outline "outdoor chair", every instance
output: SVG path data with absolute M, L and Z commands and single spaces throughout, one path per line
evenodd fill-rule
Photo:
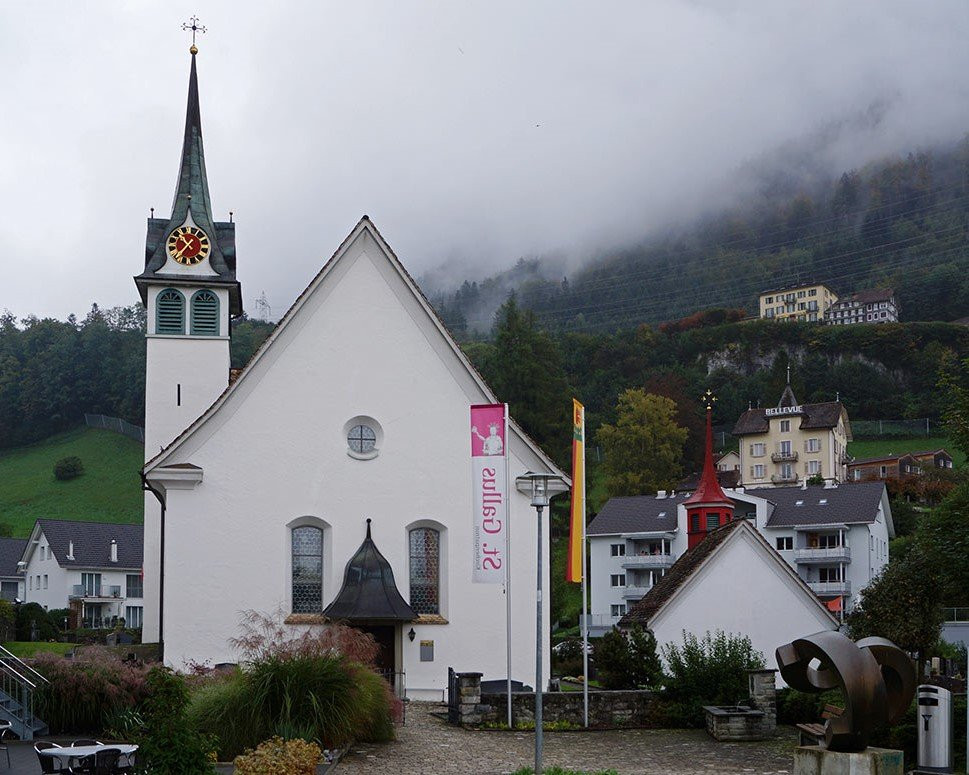
M 82 758 L 77 764 L 67 770 L 72 773 L 85 773 L 94 771 L 95 761 L 93 755 Z M 76 739 L 71 742 L 71 747 L 102 745 L 102 742 L 92 739 Z
M 116 775 L 119 761 L 121 757 L 121 750 L 114 748 L 108 748 L 98 751 L 95 755 L 95 766 L 94 764 L 93 775 Z
M 34 744 L 34 748 L 37 754 L 42 773 L 62 773 L 66 771 L 60 765 L 59 761 L 51 757 L 42 755 L 40 751 L 50 748 L 57 748 L 62 747 L 55 743 L 44 741 L 40 741 Z

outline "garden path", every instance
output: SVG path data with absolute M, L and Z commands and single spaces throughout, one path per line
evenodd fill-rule
M 703 730 L 623 730 L 583 732 L 546 732 L 544 765 L 595 771 L 612 768 L 622 775 L 755 775 L 789 773 L 793 770 L 794 732 L 783 727 L 774 740 L 757 743 L 717 743 Z M 406 725 L 398 729 L 398 739 L 391 743 L 354 746 L 334 769 L 334 775 L 497 775 L 534 763 L 534 735 L 525 732 L 473 731 L 448 725 L 437 715 L 445 712 L 445 706 L 435 703 L 408 703 Z

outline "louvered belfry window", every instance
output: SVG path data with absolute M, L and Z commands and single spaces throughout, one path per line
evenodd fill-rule
M 219 336 L 219 299 L 211 290 L 200 290 L 193 295 L 191 309 L 192 316 L 191 323 L 191 334 L 198 336 Z
M 185 301 L 183 295 L 175 289 L 165 289 L 158 294 L 156 301 L 156 334 L 180 335 L 185 333 Z
M 417 614 L 440 614 L 439 588 L 440 584 L 440 533 L 432 528 L 417 528 L 411 530 L 409 535 L 410 553 L 410 605 Z

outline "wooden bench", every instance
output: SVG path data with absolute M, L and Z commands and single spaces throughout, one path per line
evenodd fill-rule
M 803 746 L 808 745 L 819 745 L 824 738 L 825 734 L 825 725 L 822 723 L 813 723 L 809 724 L 796 724 L 799 735 L 799 745 Z M 821 715 L 823 719 L 827 719 L 840 717 L 844 713 L 844 709 L 833 705 L 825 705 L 824 709 Z

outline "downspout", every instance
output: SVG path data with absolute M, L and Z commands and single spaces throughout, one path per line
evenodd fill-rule
M 159 590 L 159 658 L 164 664 L 164 637 L 163 633 L 164 615 L 164 577 L 165 555 L 165 533 L 166 501 L 161 492 L 155 488 L 149 483 L 143 469 L 140 474 L 144 491 L 151 492 L 157 499 L 161 507 L 160 522 Z

